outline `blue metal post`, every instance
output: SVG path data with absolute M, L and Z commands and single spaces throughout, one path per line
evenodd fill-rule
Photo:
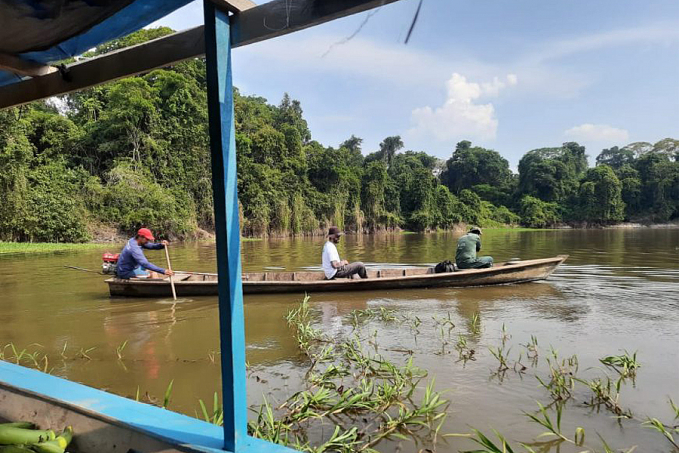
M 224 449 L 235 452 L 245 446 L 247 439 L 246 386 L 244 322 L 241 272 L 239 214 L 237 192 L 236 153 L 234 123 L 229 14 L 217 10 L 211 0 L 204 0 L 206 60 L 210 142 L 215 215 L 217 258 L 218 265 L 221 360 L 224 418 Z

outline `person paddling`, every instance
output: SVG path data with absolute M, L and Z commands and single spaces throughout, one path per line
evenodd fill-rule
M 460 238 L 457 243 L 456 258 L 456 263 L 459 269 L 474 269 L 489 268 L 493 266 L 493 258 L 489 256 L 477 257 L 477 252 L 481 251 L 481 241 L 480 237 L 482 233 L 481 228 L 477 227 L 472 227 L 468 233 Z
M 143 253 L 142 248 L 153 250 L 164 249 L 169 243 L 164 240 L 159 243 L 151 242 L 155 240 L 150 230 L 146 228 L 140 228 L 135 237 L 131 238 L 124 247 L 120 254 L 117 266 L 116 274 L 120 279 L 141 278 L 160 278 L 159 274 L 171 276 L 175 273 L 169 269 L 164 269 L 149 262 Z
M 328 239 L 323 248 L 322 257 L 322 267 L 327 280 L 338 278 L 353 278 L 353 275 L 357 274 L 362 278 L 367 278 L 367 273 L 365 265 L 361 262 L 350 263 L 346 260 L 341 260 L 335 245 L 340 242 L 340 239 L 343 234 L 338 227 L 334 226 L 329 228 Z

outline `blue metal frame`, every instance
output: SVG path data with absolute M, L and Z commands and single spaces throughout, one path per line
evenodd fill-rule
M 233 96 L 230 29 L 228 14 L 217 9 L 210 0 L 204 0 L 207 85 L 210 141 L 218 271 L 219 277 L 219 301 L 221 360 L 224 419 L 224 449 L 240 453 L 246 451 L 289 452 L 293 450 L 247 436 L 247 416 L 244 319 L 241 271 L 240 237 Z
M 216 9 L 212 2 L 204 0 L 206 56 L 207 86 L 213 191 L 215 216 L 217 259 L 219 279 L 219 304 L 222 383 L 224 415 L 224 440 L 226 450 L 237 451 L 247 437 L 247 419 L 244 321 L 241 273 L 239 213 L 238 208 L 235 136 L 231 58 L 230 27 L 228 14 Z

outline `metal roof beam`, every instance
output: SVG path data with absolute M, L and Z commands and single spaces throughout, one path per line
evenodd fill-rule
M 57 71 L 0 87 L 0 109 L 22 104 L 83 89 L 117 79 L 142 73 L 204 55 L 205 50 L 204 26 L 183 31 L 67 66 L 65 70 L 65 77 Z M 244 10 L 231 16 L 231 47 L 240 47 L 287 34 L 394 2 L 399 0 L 283 0 L 275 0 Z M 211 0 L 220 3 L 239 4 L 249 0 Z

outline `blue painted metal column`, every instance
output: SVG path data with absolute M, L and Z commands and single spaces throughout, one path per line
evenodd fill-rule
M 244 320 L 241 272 L 239 216 L 237 190 L 236 157 L 231 58 L 230 29 L 228 14 L 218 10 L 210 0 L 204 0 L 206 61 L 207 65 L 207 86 L 210 140 L 215 216 L 217 256 L 219 279 L 219 302 L 222 385 L 223 394 L 225 450 L 237 451 L 246 445 L 247 437 L 247 419 Z

